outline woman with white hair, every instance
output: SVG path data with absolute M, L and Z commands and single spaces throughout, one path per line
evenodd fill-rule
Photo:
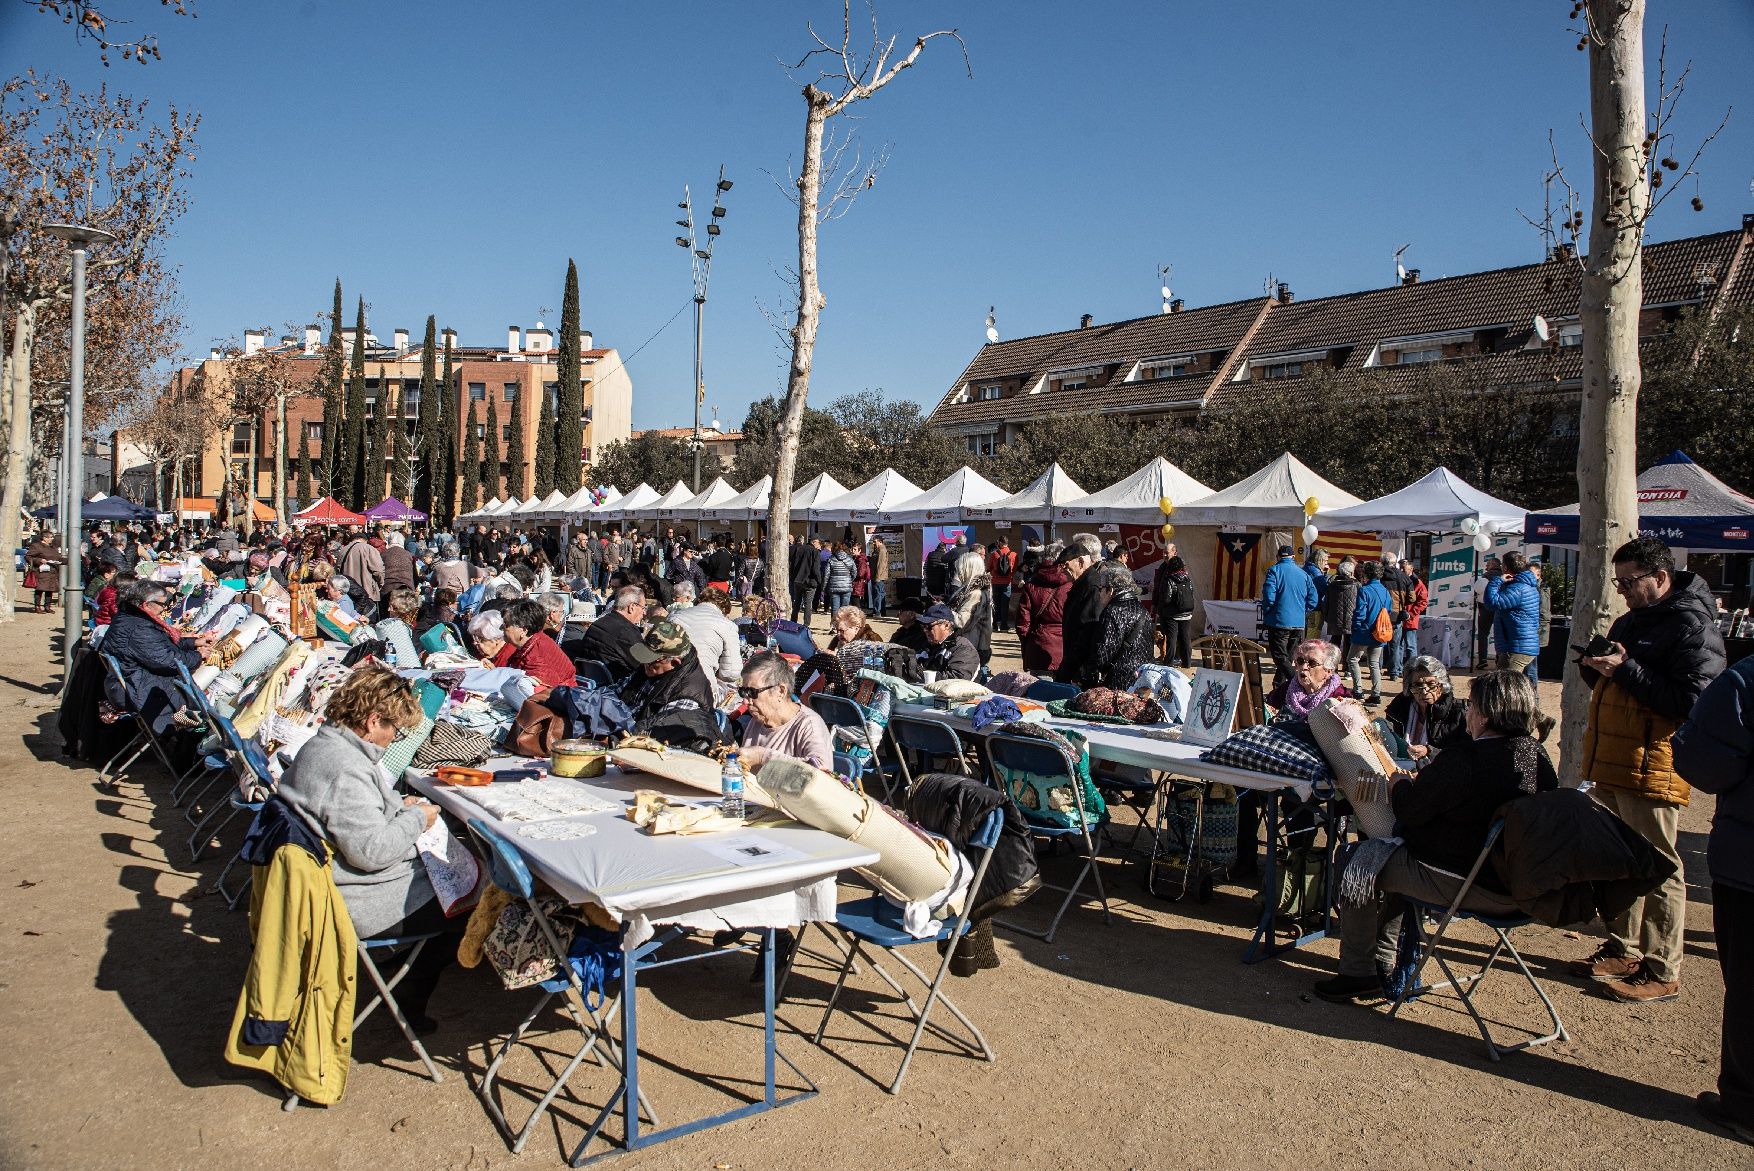
M 989 661 L 992 653 L 991 640 L 993 617 L 991 579 L 981 554 L 971 551 L 959 555 L 953 565 L 947 591 L 947 602 L 955 614 L 955 630 L 976 648 L 983 668 Z
M 498 610 L 485 610 L 478 613 L 470 620 L 468 629 L 480 658 L 493 666 L 505 666 L 517 648 L 507 641 L 502 613 Z
M 1130 570 L 1118 563 L 1104 563 L 1099 568 L 1095 587 L 1102 606 L 1094 650 L 1084 669 L 1082 682 L 1085 687 L 1102 686 L 1117 690 L 1130 690 L 1137 678 L 1140 667 L 1151 660 L 1154 649 L 1152 620 L 1141 603 L 1139 587 Z
M 1443 663 L 1433 656 L 1422 655 L 1413 659 L 1404 674 L 1403 693 L 1390 702 L 1384 716 L 1392 729 L 1407 742 L 1409 756 L 1423 762 L 1442 750 L 1468 741 L 1467 702 L 1454 694 L 1452 682 Z

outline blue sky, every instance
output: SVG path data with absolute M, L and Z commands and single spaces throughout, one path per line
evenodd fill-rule
M 859 110 L 858 136 L 892 158 L 849 216 L 824 229 L 824 311 L 812 401 L 867 388 L 933 403 L 980 345 L 989 304 L 1007 338 L 1156 312 L 1158 263 L 1173 263 L 1172 288 L 1192 306 L 1259 294 L 1269 272 L 1305 297 L 1388 283 L 1395 246 L 1429 277 L 1539 259 L 1540 242 L 1514 210 L 1539 208 L 1550 126 L 1580 183 L 1589 166 L 1577 115 L 1586 107 L 1587 61 L 1566 31 L 1568 0 L 1478 0 L 1464 5 L 1394 2 L 925 3 L 884 0 L 880 25 L 903 36 L 956 25 L 967 41 L 971 80 L 953 43 L 933 41 L 917 66 Z M 567 257 L 580 263 L 584 324 L 631 359 L 637 427 L 687 422 L 692 353 L 688 313 L 691 283 L 672 223 L 683 182 L 706 187 L 723 161 L 735 184 L 715 266 L 706 330 L 708 399 L 735 425 L 749 402 L 782 386 L 785 358 L 760 305 L 785 306 L 778 270 L 795 262 L 795 212 L 770 179 L 798 160 L 803 100 L 777 61 L 808 49 L 805 21 L 837 29 L 839 8 L 823 2 L 621 4 L 198 0 L 198 20 L 178 20 L 147 0 L 111 0 L 110 9 L 160 37 L 163 63 L 105 69 L 57 23 L 12 0 L 0 9 L 0 56 L 8 73 L 31 67 L 198 110 L 203 118 L 190 209 L 168 251 L 181 270 L 191 354 L 251 326 L 305 320 L 328 306 L 334 277 L 370 302 L 373 331 L 420 330 L 429 312 L 476 344 L 503 344 L 506 325 L 556 324 Z M 1691 58 L 1694 74 L 1674 129 L 1690 144 L 1739 107 L 1703 163 L 1703 215 L 1676 197 L 1653 223 L 1653 239 L 1733 228 L 1754 205 L 1754 7 L 1745 0 L 1653 2 L 1648 33 L 1653 83 L 1658 32 L 1668 21 L 1671 66 Z

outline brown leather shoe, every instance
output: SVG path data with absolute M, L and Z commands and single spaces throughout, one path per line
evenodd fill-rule
M 1606 995 L 1618 1001 L 1629 1003 L 1656 1003 L 1679 999 L 1679 981 L 1661 981 L 1652 975 L 1647 964 L 1641 961 L 1636 972 L 1625 979 L 1605 982 L 1602 987 Z
M 1641 970 L 1641 961 L 1632 959 L 1619 952 L 1611 941 L 1603 944 L 1587 958 L 1569 963 L 1566 968 L 1571 975 L 1600 982 L 1618 981 L 1628 979 Z

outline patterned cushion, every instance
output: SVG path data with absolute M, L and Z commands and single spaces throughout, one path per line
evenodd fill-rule
M 1272 725 L 1256 725 L 1236 733 L 1202 754 L 1201 760 L 1311 782 L 1332 782 L 1332 773 L 1322 757 L 1299 739 Z

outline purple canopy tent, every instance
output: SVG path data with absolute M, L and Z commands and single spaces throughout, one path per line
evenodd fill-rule
M 412 508 L 396 498 L 392 497 L 384 500 L 366 511 L 365 516 L 371 520 L 385 522 L 418 522 L 428 520 L 427 514 Z

